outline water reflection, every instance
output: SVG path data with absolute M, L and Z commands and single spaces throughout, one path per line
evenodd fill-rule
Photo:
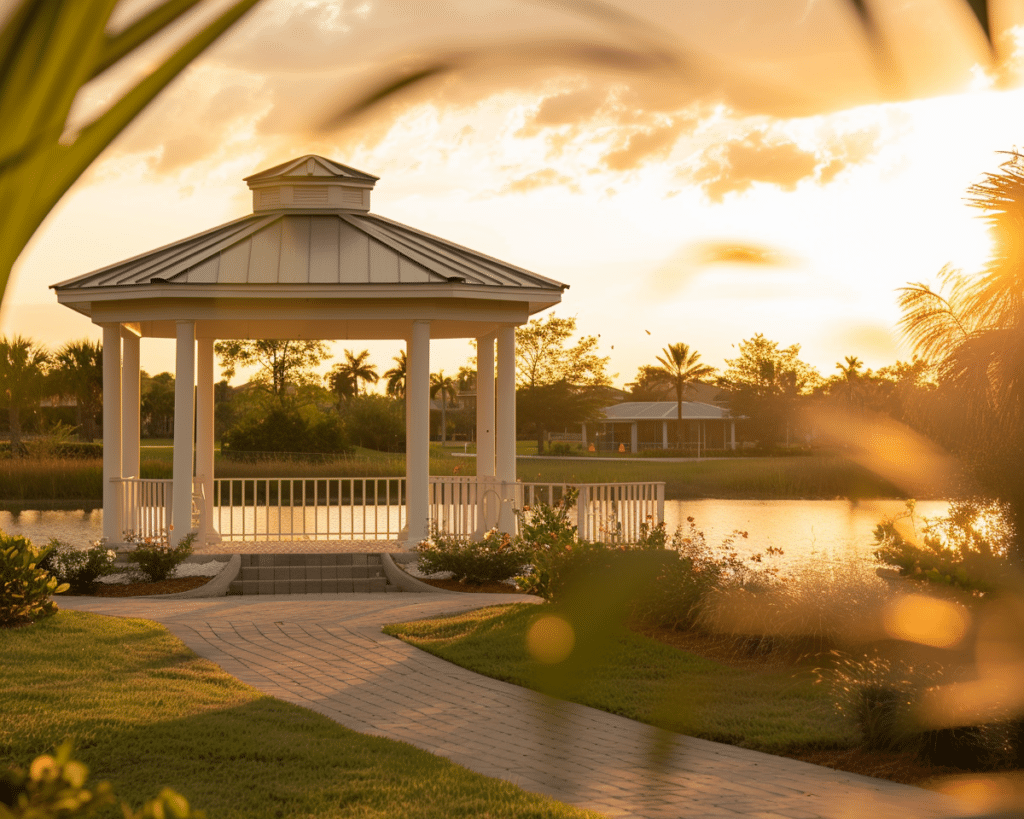
M 843 500 L 690 500 L 665 502 L 666 521 L 670 530 L 685 524 L 687 517 L 693 517 L 711 545 L 716 545 L 736 529 L 748 532 L 750 537 L 735 544 L 740 553 L 764 552 L 769 546 L 784 549 L 786 561 L 811 558 L 826 560 L 869 556 L 874 545 L 871 534 L 876 524 L 885 517 L 899 514 L 904 508 L 903 502 L 896 500 L 862 501 L 854 504 Z M 83 547 L 102 537 L 102 509 L 67 509 L 0 511 L 0 529 L 9 533 L 23 535 L 38 544 L 45 544 L 52 536 Z M 948 505 L 940 500 L 917 503 L 917 514 L 928 518 L 946 513 Z M 254 516 L 253 525 L 257 525 L 259 516 Z

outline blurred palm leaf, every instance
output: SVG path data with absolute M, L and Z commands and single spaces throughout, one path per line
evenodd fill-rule
M 16 0 L 0 31 L 0 151 L 0 213 L 4 213 L 4 228 L 0 236 L 0 299 L 5 291 L 11 268 L 35 231 L 66 191 L 114 138 L 196 57 L 259 1 L 234 0 L 155 66 L 104 111 L 75 134 L 67 134 L 69 112 L 80 90 L 97 76 L 131 58 L 197 6 L 201 0 L 164 0 L 121 31 L 111 32 L 109 23 L 118 0 Z

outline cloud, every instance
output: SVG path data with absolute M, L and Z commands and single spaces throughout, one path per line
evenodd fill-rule
M 681 132 L 694 122 L 682 119 L 669 125 L 648 130 L 637 131 L 627 136 L 623 147 L 605 154 L 600 161 L 610 171 L 625 171 L 634 169 L 648 160 L 663 158 L 669 154 L 679 138 Z
M 545 187 L 557 186 L 567 188 L 574 192 L 579 192 L 579 188 L 571 178 L 550 168 L 546 168 L 512 181 L 501 189 L 500 194 L 517 193 L 524 193 Z
M 863 131 L 832 137 L 817 149 L 805 148 L 790 138 L 762 128 L 728 139 L 703 153 L 700 164 L 696 170 L 684 174 L 690 181 L 698 184 L 712 202 L 721 202 L 728 193 L 742 193 L 758 183 L 775 185 L 784 190 L 794 190 L 803 180 L 814 180 L 823 184 L 833 181 L 840 172 L 867 159 L 877 149 L 879 134 L 877 130 Z

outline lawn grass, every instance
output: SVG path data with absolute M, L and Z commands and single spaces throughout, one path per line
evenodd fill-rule
M 729 667 L 627 631 L 608 637 L 599 659 L 579 674 L 568 668 L 561 679 L 530 658 L 526 648 L 526 633 L 536 618 L 559 611 L 556 606 L 513 605 L 489 608 L 449 617 L 385 626 L 385 632 L 458 665 L 492 677 L 539 690 L 549 690 L 554 683 L 559 695 L 580 703 L 685 734 L 771 753 L 780 753 L 797 749 L 852 747 L 858 739 L 852 729 L 836 718 L 827 691 L 815 685 L 810 670 L 770 672 Z
M 311 711 L 265 696 L 202 660 L 157 623 L 64 611 L 31 626 L 0 631 L 0 764 L 24 765 L 70 736 L 80 759 L 91 769 L 92 780 L 109 779 L 119 797 L 137 806 L 169 785 L 216 819 L 279 819 L 319 817 L 592 817 L 597 816 L 477 774 L 406 744 L 355 733 Z

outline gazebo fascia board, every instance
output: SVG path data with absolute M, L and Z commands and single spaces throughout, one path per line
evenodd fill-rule
M 176 339 L 175 440 L 170 534 L 177 540 L 191 530 L 193 493 L 202 486 L 201 538 L 217 538 L 209 517 L 213 492 L 213 415 L 214 341 L 218 339 L 405 340 L 408 357 L 406 400 L 406 543 L 416 543 L 428 534 L 430 341 L 443 338 L 476 338 L 478 355 L 477 478 L 501 499 L 497 524 L 505 532 L 513 532 L 516 473 L 515 422 L 515 330 L 535 313 L 559 303 L 566 285 L 366 211 L 375 177 L 320 157 L 305 156 L 249 177 L 256 213 L 53 286 L 58 302 L 85 315 L 103 328 L 104 370 L 104 535 L 111 543 L 121 539 L 122 483 L 139 479 L 139 341 L 144 336 Z M 320 207 L 300 207 L 290 191 L 295 185 L 330 190 L 316 194 Z M 357 200 L 362 204 L 335 208 L 330 202 Z M 343 188 L 358 189 L 346 200 Z

